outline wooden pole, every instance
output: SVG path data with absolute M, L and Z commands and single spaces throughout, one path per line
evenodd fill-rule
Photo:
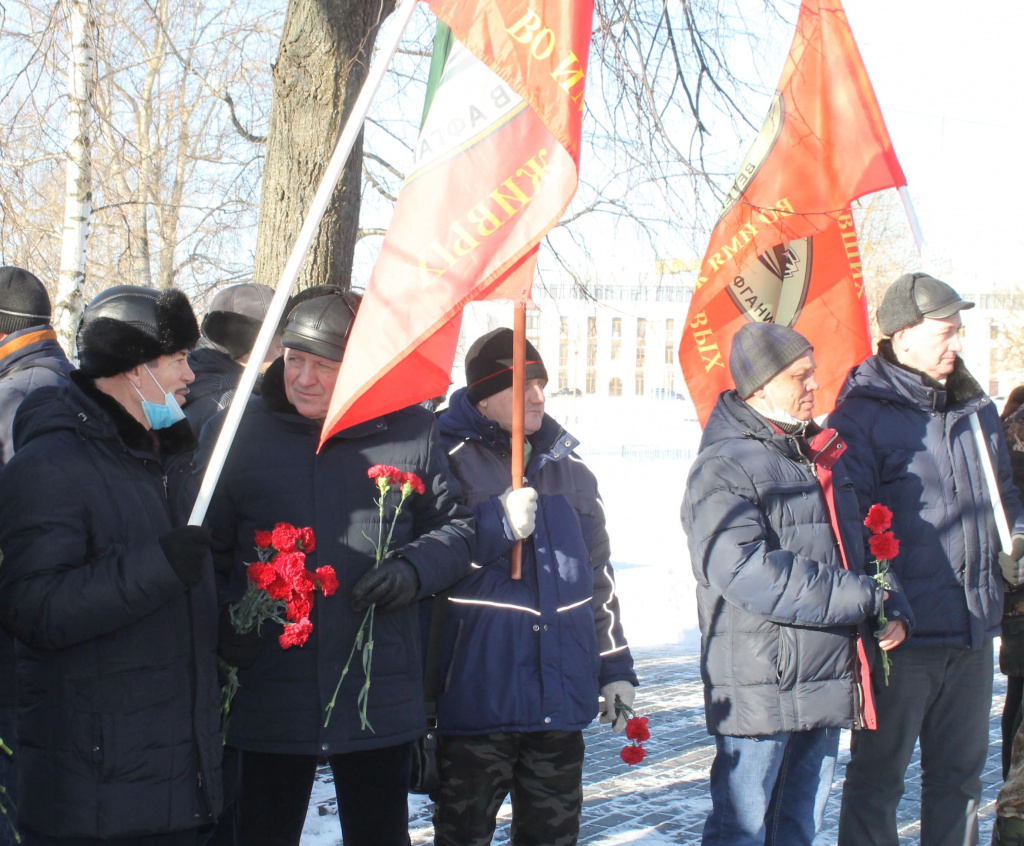
M 524 467 L 525 421 L 526 307 L 525 300 L 520 300 L 515 303 L 513 337 L 513 403 L 511 465 L 512 487 L 515 491 L 523 486 Z M 513 548 L 511 555 L 511 578 L 518 581 L 522 576 L 522 541 L 518 540 Z

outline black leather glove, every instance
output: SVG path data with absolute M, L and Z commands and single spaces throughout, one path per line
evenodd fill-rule
M 414 567 L 404 559 L 394 558 L 382 562 L 378 568 L 368 571 L 354 586 L 351 595 L 353 609 L 362 611 L 375 603 L 379 612 L 386 613 L 396 611 L 409 605 L 416 599 L 420 586 L 419 578 Z
M 172 530 L 157 538 L 165 555 L 177 575 L 189 589 L 200 581 L 207 558 L 211 553 L 212 535 L 209 529 L 201 526 L 186 525 Z
M 254 664 L 262 651 L 265 642 L 264 638 L 260 635 L 258 626 L 246 633 L 238 633 L 231 621 L 229 608 L 225 607 L 221 610 L 218 620 L 218 655 L 227 663 L 240 669 L 245 669 Z

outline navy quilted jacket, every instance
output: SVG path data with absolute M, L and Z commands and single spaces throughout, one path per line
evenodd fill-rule
M 993 460 L 1006 515 L 1013 534 L 1024 534 L 1024 521 L 1019 494 L 1014 484 L 1007 448 L 996 408 L 959 360 L 945 387 L 896 365 L 882 356 L 891 348 L 883 341 L 877 354 L 851 370 L 829 422 L 851 446 L 847 468 L 853 480 L 863 513 L 876 501 L 892 509 L 893 530 L 902 547 L 893 564 L 917 619 L 914 637 L 905 647 L 981 647 L 999 633 L 1004 589 L 997 558 L 1000 545 L 969 416 L 977 412 Z
M 510 437 L 496 423 L 483 417 L 460 389 L 451 396 L 449 409 L 440 416 L 440 429 L 453 467 L 477 520 L 477 548 L 474 569 L 452 589 L 447 617 L 442 671 L 443 685 L 438 704 L 440 732 L 454 735 L 506 731 L 579 730 L 589 724 L 597 713 L 600 686 L 619 679 L 637 683 L 632 659 L 622 631 L 603 510 L 594 475 L 573 452 L 578 443 L 549 416 L 530 440 L 533 448 L 525 475 L 539 495 L 535 533 L 523 542 L 523 576 L 516 582 L 510 578 L 510 551 L 515 541 L 498 497 L 510 486 Z

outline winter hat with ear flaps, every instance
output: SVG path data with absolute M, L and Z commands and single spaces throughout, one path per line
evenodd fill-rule
M 113 376 L 155 359 L 194 347 L 200 337 L 196 318 L 187 297 L 175 289 L 159 290 L 137 286 L 116 286 L 100 293 L 86 307 L 78 331 L 78 344 L 80 367 L 83 373 L 92 378 Z
M 339 291 L 301 301 L 289 313 L 281 341 L 283 347 L 323 357 L 332 361 L 341 361 L 361 298 L 357 293 Z
M 250 352 L 265 318 L 270 303 L 274 295 L 274 290 L 268 286 L 254 283 L 243 283 L 226 288 L 218 292 L 211 302 L 208 312 L 202 322 L 201 331 L 206 338 L 225 349 L 232 359 L 240 358 Z

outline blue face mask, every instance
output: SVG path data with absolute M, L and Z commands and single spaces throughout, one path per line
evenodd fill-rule
M 144 365 L 147 371 L 164 394 L 165 398 L 163 405 L 147 401 L 136 387 L 141 399 L 142 411 L 151 429 L 162 429 L 167 428 L 184 419 L 185 415 L 178 403 L 174 394 L 165 391 L 148 367 Z

